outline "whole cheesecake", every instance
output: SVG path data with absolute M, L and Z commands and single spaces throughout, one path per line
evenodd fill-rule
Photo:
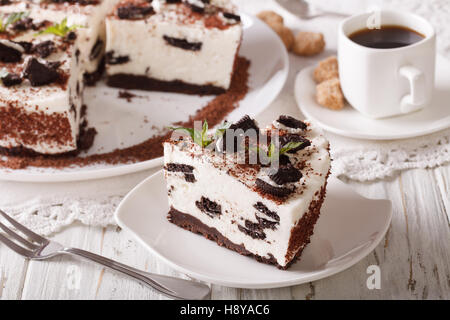
M 261 262 L 273 264 L 282 269 L 288 268 L 301 254 L 311 237 L 325 197 L 327 180 L 330 170 L 329 143 L 320 130 L 309 122 L 303 122 L 288 116 L 282 116 L 270 126 L 261 130 L 255 121 L 247 117 L 232 125 L 218 130 L 214 136 L 208 135 L 205 130 L 181 129 L 190 135 L 173 137 L 164 143 L 164 169 L 167 186 L 170 209 L 168 216 L 169 221 L 183 228 L 202 235 L 220 245 L 244 255 L 250 256 Z M 247 134 L 256 131 L 256 136 Z
M 93 85 L 102 76 L 105 60 L 107 68 L 107 84 L 117 87 L 198 94 L 220 94 L 229 88 L 242 35 L 242 25 L 235 7 L 228 0 L 12 0 L 0 1 L 1 19 L 0 34 L 0 152 L 10 154 L 36 154 L 55 155 L 78 152 L 92 146 L 95 129 L 86 130 L 85 111 L 83 107 L 83 93 L 85 85 Z

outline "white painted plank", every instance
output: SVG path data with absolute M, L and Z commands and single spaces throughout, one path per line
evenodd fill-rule
M 386 196 L 393 201 L 393 219 L 390 230 L 382 243 L 365 259 L 348 270 L 329 278 L 306 285 L 293 287 L 293 296 L 298 299 L 304 299 L 313 297 L 317 299 L 376 299 L 380 298 L 389 299 L 425 299 L 440 298 L 448 299 L 450 291 L 448 281 L 450 259 L 449 255 L 450 247 L 449 229 L 445 214 L 432 170 L 412 170 L 401 174 L 397 179 L 358 186 L 358 182 L 351 184 L 368 197 L 375 196 Z M 366 285 L 367 276 L 366 267 L 373 264 L 379 265 L 381 270 L 381 290 L 369 290 Z
M 310 300 L 317 299 L 375 299 L 382 298 L 387 295 L 383 294 L 384 290 L 369 290 L 365 284 L 369 275 L 366 272 L 369 265 L 380 265 L 382 273 L 382 288 L 389 285 L 383 278 L 384 251 L 385 241 L 382 241 L 375 251 L 370 254 L 364 259 L 351 268 L 329 278 L 298 286 L 292 287 L 292 294 L 294 299 Z M 389 187 L 396 182 L 377 182 L 369 184 L 351 183 L 352 187 L 358 192 L 369 198 L 386 198 L 388 193 Z M 389 239 L 389 232 L 387 239 Z
M 444 207 L 447 214 L 447 221 L 450 226 L 450 196 L 449 192 L 450 188 L 450 166 L 442 166 L 444 167 L 435 168 L 437 169 L 433 170 L 434 174 L 439 189 L 440 195 L 441 200 L 442 198 L 442 206 Z
M 74 259 L 70 257 L 64 256 L 47 261 L 30 261 L 22 297 L 24 299 L 94 299 L 98 280 L 101 273 L 101 268 L 89 263 Z M 52 237 L 54 240 L 58 241 L 67 246 L 76 246 L 87 249 L 95 253 L 99 253 L 101 249 L 102 228 L 87 227 L 77 224 Z
M 25 279 L 28 266 L 28 261 L 11 250 L 4 245 L 0 243 L 0 299 L 5 300 L 20 299 L 21 297 Z
M 425 299 L 450 299 L 450 230 L 442 198 L 432 170 L 415 170 L 403 172 L 401 182 L 404 192 L 404 203 L 406 208 L 408 233 L 408 247 L 410 258 L 410 273 L 408 287 L 410 294 L 415 297 Z

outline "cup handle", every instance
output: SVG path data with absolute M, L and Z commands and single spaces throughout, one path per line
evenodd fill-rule
M 401 101 L 401 113 L 408 113 L 422 108 L 426 100 L 426 86 L 424 73 L 420 70 L 412 66 L 409 65 L 401 67 L 399 71 L 401 76 L 405 77 L 409 81 L 410 87 L 410 93 L 404 96 Z

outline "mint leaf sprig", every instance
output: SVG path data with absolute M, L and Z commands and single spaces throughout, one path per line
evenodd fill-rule
M 30 12 L 16 12 L 9 14 L 5 22 L 2 21 L 4 21 L 4 17 L 0 18 L 0 32 L 5 32 L 8 26 L 29 16 Z
M 60 23 L 56 23 L 51 26 L 50 26 L 44 30 L 40 31 L 37 35 L 48 34 L 53 34 L 61 37 L 65 37 L 68 33 L 74 30 L 79 28 L 83 28 L 83 26 L 79 25 L 74 25 L 68 26 L 67 23 L 67 18 L 64 18 Z
M 280 156 L 285 154 L 292 150 L 297 148 L 306 142 L 289 142 L 282 147 L 278 149 L 274 143 L 270 143 L 268 147 L 267 154 L 262 153 L 268 163 L 272 163 L 277 161 L 280 157 Z M 258 146 L 257 150 L 260 155 L 261 155 L 260 149 Z
M 169 127 L 170 130 L 179 131 L 183 131 L 192 138 L 193 141 L 203 148 L 204 148 L 210 145 L 214 140 L 209 137 L 207 133 L 208 129 L 208 125 L 207 121 L 203 121 L 202 131 L 191 128 L 179 127 Z
M 175 131 L 181 131 L 191 137 L 194 142 L 203 148 L 207 147 L 212 143 L 222 137 L 226 131 L 232 125 L 226 121 L 217 128 L 213 138 L 207 135 L 208 129 L 208 124 L 206 120 L 203 123 L 202 130 L 197 130 L 193 128 L 177 127 L 168 127 L 168 129 Z M 258 146 L 250 148 L 253 151 L 260 153 L 265 159 L 269 164 L 278 160 L 280 156 L 288 152 L 301 146 L 305 142 L 289 142 L 278 149 L 275 144 L 271 142 L 268 147 L 267 152 L 265 150 L 261 152 L 261 148 Z
M 229 129 L 231 127 L 231 123 L 224 121 L 217 129 L 215 133 L 215 138 L 217 139 L 223 136 L 227 129 Z

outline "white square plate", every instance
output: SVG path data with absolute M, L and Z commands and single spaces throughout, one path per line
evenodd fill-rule
M 280 270 L 273 266 L 264 264 L 219 246 L 214 242 L 180 228 L 169 222 L 166 217 L 169 210 L 166 187 L 162 170 L 144 181 L 128 194 L 116 210 L 115 217 L 120 227 L 131 233 L 156 256 L 163 260 L 176 270 L 196 279 L 224 286 L 243 288 L 271 288 L 295 285 L 320 279 L 337 273 L 355 264 L 371 252 L 383 238 L 390 224 L 392 213 L 391 201 L 387 200 L 373 200 L 362 197 L 336 178 L 330 177 L 325 201 L 310 244 L 306 248 L 300 260 L 287 270 Z

